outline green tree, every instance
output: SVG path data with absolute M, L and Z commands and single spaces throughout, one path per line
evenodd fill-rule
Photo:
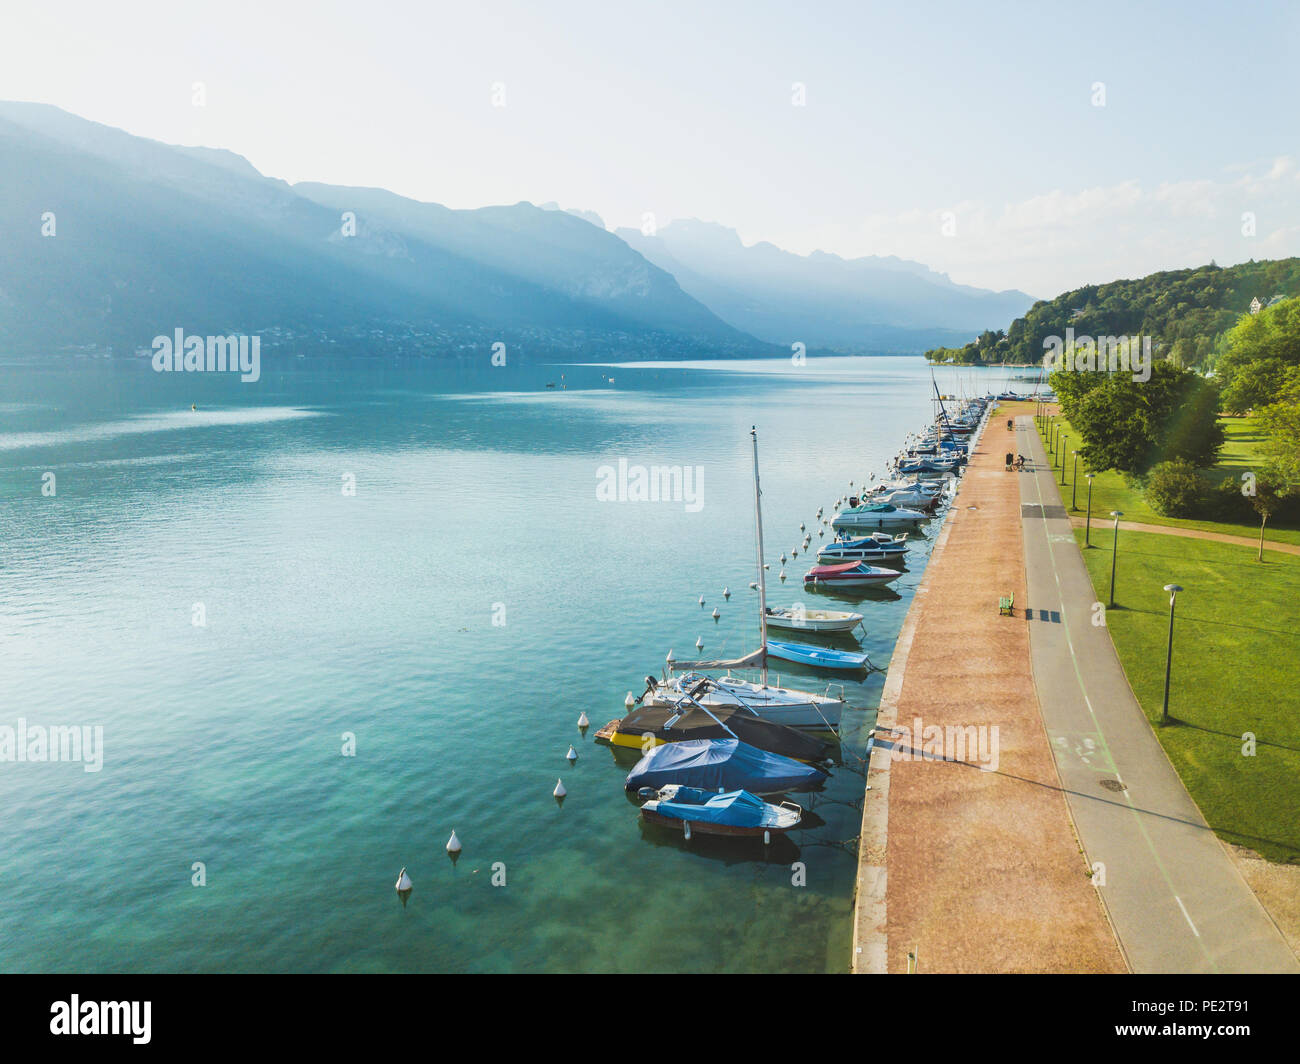
M 1135 381 L 1130 374 L 1057 371 L 1050 378 L 1066 417 L 1083 437 L 1082 455 L 1092 469 L 1111 469 L 1141 474 L 1159 460 L 1185 459 L 1196 465 L 1212 465 L 1225 438 L 1217 420 L 1217 394 L 1213 385 L 1189 370 L 1183 370 L 1166 361 L 1154 362 L 1149 381 Z
M 1259 422 L 1265 438 L 1260 448 L 1267 458 L 1270 476 L 1285 494 L 1300 494 L 1300 367 L 1292 367 L 1276 392 L 1276 401 L 1264 407 L 1259 414 Z
M 1289 368 L 1300 365 L 1300 299 L 1291 298 L 1262 310 L 1256 315 L 1244 315 L 1226 335 L 1223 352 L 1216 362 L 1216 373 L 1222 384 L 1225 407 L 1234 412 L 1242 412 L 1271 403 L 1284 382 Z

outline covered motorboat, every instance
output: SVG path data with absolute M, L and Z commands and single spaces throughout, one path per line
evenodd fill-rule
M 595 738 L 610 745 L 643 750 L 662 744 L 701 739 L 734 738 L 765 751 L 809 763 L 824 761 L 834 752 L 832 746 L 811 734 L 766 720 L 739 706 L 713 706 L 688 705 L 685 709 L 656 705 L 634 709 L 624 717 L 610 722 L 596 733 Z
M 646 753 L 625 779 L 625 788 L 632 792 L 644 787 L 659 788 L 673 783 L 715 793 L 744 789 L 760 796 L 810 790 L 820 786 L 828 776 L 825 771 L 782 755 L 761 750 L 735 738 L 691 740 L 655 747 Z
M 773 805 L 744 789 L 716 795 L 699 789 L 669 784 L 657 790 L 645 789 L 652 796 L 641 808 L 641 816 L 649 822 L 679 828 L 688 839 L 693 830 L 703 834 L 731 836 L 766 836 L 787 831 L 798 826 L 803 816 L 799 806 L 789 802 Z

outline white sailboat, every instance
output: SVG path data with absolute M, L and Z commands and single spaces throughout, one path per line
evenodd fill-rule
M 705 671 L 725 671 L 698 700 L 705 706 L 740 705 L 767 719 L 790 727 L 832 730 L 838 727 L 845 704 L 842 686 L 838 685 L 839 697 L 832 697 L 832 684 L 821 694 L 768 684 L 767 628 L 769 616 L 767 611 L 760 487 L 756 428 L 752 428 L 758 577 L 757 582 L 761 645 L 759 649 L 743 658 L 729 661 L 676 661 L 669 655 L 664 682 L 651 684 L 643 700 L 646 705 L 676 706 L 701 678 L 698 673 Z M 731 677 L 731 669 L 755 669 L 760 670 L 760 681 L 756 683 Z

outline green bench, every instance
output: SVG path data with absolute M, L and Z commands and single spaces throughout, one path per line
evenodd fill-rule
M 1014 616 L 1014 593 L 1000 597 L 999 602 L 999 615 Z

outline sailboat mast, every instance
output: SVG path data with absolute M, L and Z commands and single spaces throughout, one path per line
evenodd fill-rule
M 756 426 L 751 426 L 751 434 L 753 445 L 753 455 L 756 525 L 759 602 L 761 650 L 762 655 L 762 684 L 766 686 L 768 676 L 766 642 L 766 604 L 763 536 L 761 512 L 761 494 L 759 474 Z

